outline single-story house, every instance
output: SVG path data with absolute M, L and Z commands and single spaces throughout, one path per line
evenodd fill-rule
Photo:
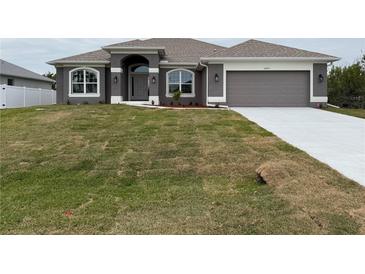
M 51 79 L 31 71 L 24 68 L 8 62 L 0 59 L 0 84 L 2 85 L 15 86 L 31 88 L 38 88 L 50 90 L 55 81 Z
M 333 56 L 255 40 L 249 40 L 243 43 L 228 48 L 193 39 L 175 38 L 156 38 L 143 40 L 134 40 L 105 46 L 98 50 L 52 61 L 48 63 L 56 66 L 57 74 L 57 103 L 105 103 L 118 104 L 127 101 L 140 101 L 155 104 L 171 104 L 173 94 L 177 91 L 181 91 L 180 103 L 188 105 L 195 104 L 203 105 L 212 104 L 218 104 L 232 106 L 255 106 L 292 107 L 315 106 L 327 103 L 327 64 L 340 59 Z

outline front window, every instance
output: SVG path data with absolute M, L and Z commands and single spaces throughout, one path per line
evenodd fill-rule
M 98 95 L 99 91 L 99 72 L 96 70 L 89 68 L 83 68 L 81 69 L 76 69 L 71 71 L 70 74 L 71 82 L 71 86 L 70 88 L 71 94 L 77 95 L 86 96 Z
M 138 65 L 132 66 L 131 68 L 131 72 L 140 73 L 148 73 L 149 71 L 149 67 L 146 65 L 140 64 Z
M 14 79 L 8 78 L 7 81 L 7 85 L 9 86 L 13 86 L 14 84 Z
M 194 96 L 194 73 L 188 70 L 182 69 L 176 69 L 178 70 L 173 70 L 168 72 L 167 77 L 167 90 L 168 96 L 172 96 L 174 92 L 180 91 L 182 95 L 182 97 L 190 97 Z

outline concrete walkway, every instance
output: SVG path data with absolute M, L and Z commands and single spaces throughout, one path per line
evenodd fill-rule
M 288 143 L 299 148 L 320 161 L 327 164 L 349 178 L 365 186 L 365 119 L 339 114 L 312 108 L 246 108 L 236 107 L 232 109 L 276 135 Z

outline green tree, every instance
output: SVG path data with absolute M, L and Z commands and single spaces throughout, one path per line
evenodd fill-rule
M 56 81 L 56 73 L 48 72 L 42 75 L 44 76 L 51 79 Z M 55 91 L 56 87 L 56 83 L 55 81 L 52 85 L 52 89 L 54 89 Z
M 365 68 L 364 70 L 365 62 L 365 54 L 361 59 L 361 60 L 349 66 L 341 67 L 336 66 L 331 69 L 328 75 L 328 91 L 329 103 L 343 107 L 361 108 L 365 108 Z

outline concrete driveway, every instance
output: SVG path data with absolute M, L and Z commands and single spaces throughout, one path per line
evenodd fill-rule
M 347 177 L 365 186 L 365 119 L 358 118 L 317 109 L 311 108 L 252 108 L 234 107 L 232 109 L 276 135 L 288 143 L 306 152 L 313 157 L 335 169 Z

